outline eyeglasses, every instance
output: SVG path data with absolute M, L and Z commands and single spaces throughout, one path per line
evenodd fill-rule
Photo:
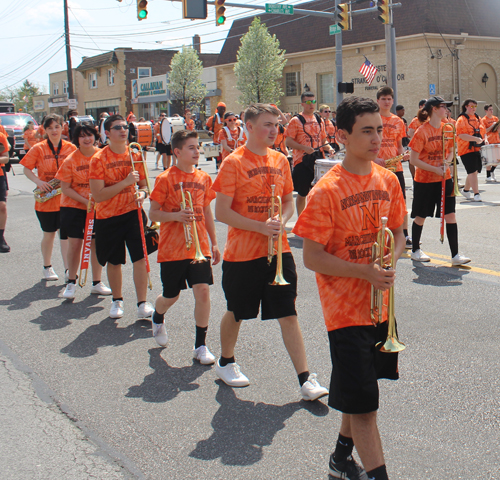
M 308 100 L 303 103 L 307 104 L 316 104 L 316 100 Z
M 331 113 L 331 111 L 329 110 L 323 110 L 323 113 Z
M 225 121 L 230 122 L 235 122 L 236 120 L 236 118 L 231 118 L 233 119 L 228 119 Z
M 111 130 L 121 131 L 122 129 L 125 130 L 129 130 L 129 125 L 116 125 L 112 127 L 111 126 Z
M 439 108 L 443 108 L 447 110 L 447 106 L 445 104 L 441 104 L 440 106 L 439 104 Z

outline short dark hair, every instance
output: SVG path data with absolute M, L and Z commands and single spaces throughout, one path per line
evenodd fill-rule
M 45 117 L 44 116 L 43 125 L 44 129 L 47 129 L 53 122 L 57 123 L 62 126 L 64 122 L 62 116 L 56 114 L 52 114 Z
M 382 96 L 392 96 L 394 99 L 394 92 L 392 88 L 388 86 L 384 86 L 378 89 L 376 97 L 378 101 Z
M 420 100 L 418 104 L 419 108 L 421 108 L 425 105 L 427 101 L 426 99 L 421 99 L 423 100 Z
M 245 122 L 252 121 L 256 119 L 261 115 L 267 113 L 274 115 L 279 118 L 279 113 L 278 109 L 270 104 L 257 103 L 249 106 L 244 112 L 244 118 Z
M 356 117 L 368 113 L 376 113 L 380 111 L 379 105 L 373 99 L 351 96 L 343 100 L 337 108 L 337 116 L 336 118 L 337 128 L 345 130 L 350 134 L 352 133 L 353 127 L 356 121 Z
M 88 123 L 77 123 L 77 124 L 73 132 L 72 143 L 78 147 L 79 147 L 79 139 L 82 133 L 89 135 L 93 135 L 96 142 L 100 138 L 100 134 L 94 126 Z
M 402 105 L 397 105 L 395 109 L 397 111 L 403 110 L 406 108 Z
M 104 130 L 106 131 L 110 131 L 111 126 L 114 122 L 119 120 L 122 121 L 126 121 L 121 115 L 117 114 L 113 114 L 113 115 L 108 116 L 104 122 Z
M 312 92 L 308 91 L 301 93 L 301 103 L 304 103 L 304 101 L 306 98 L 310 98 L 315 97 L 315 94 Z
M 184 145 L 189 138 L 194 138 L 198 139 L 198 135 L 197 131 L 183 130 L 178 130 L 172 135 L 171 142 L 172 152 L 176 149 L 182 149 Z
M 76 110 L 69 110 L 67 114 L 68 119 L 71 115 L 75 115 L 78 116 L 78 111 Z
M 484 110 L 486 111 L 494 105 L 490 104 L 487 104 L 484 106 Z

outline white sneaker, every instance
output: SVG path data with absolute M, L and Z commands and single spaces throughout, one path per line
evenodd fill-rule
M 428 262 L 432 259 L 424 253 L 421 249 L 419 249 L 416 251 L 411 253 L 411 260 L 422 262 Z
M 74 299 L 76 295 L 76 284 L 70 283 L 68 283 L 62 295 L 63 298 L 70 299 Z
M 235 387 L 244 387 L 249 385 L 249 379 L 243 374 L 241 372 L 239 365 L 235 363 L 228 363 L 225 367 L 221 367 L 219 361 L 217 361 L 215 369 L 217 376 L 225 383 L 230 386 Z
M 111 289 L 101 282 L 97 284 L 92 286 L 91 289 L 91 294 L 103 295 L 104 296 L 111 295 L 112 293 Z
M 317 380 L 317 375 L 314 373 L 309 375 L 308 380 L 301 386 L 300 390 L 303 400 L 309 401 L 313 401 L 329 394 L 329 390 L 321 386 Z
M 151 318 L 154 312 L 154 307 L 148 302 L 144 302 L 139 306 L 137 312 L 139 320 L 140 319 Z
M 452 258 L 452 265 L 455 266 L 463 265 L 468 263 L 472 260 L 471 259 L 462 255 L 458 254 L 453 257 Z
M 59 279 L 58 275 L 55 272 L 52 266 L 48 268 L 43 268 L 43 276 L 45 280 L 51 281 L 55 281 Z
M 64 275 L 64 279 L 65 283 L 68 283 L 69 279 L 69 271 L 70 270 L 66 269 Z
M 152 322 L 152 330 L 153 336 L 159 346 L 165 347 L 166 346 L 168 341 L 168 337 L 165 325 L 164 323 L 158 324 Z
M 496 178 L 494 172 L 491 172 L 491 178 L 493 182 L 496 182 Z
M 123 317 L 124 313 L 123 306 L 124 308 L 124 304 L 123 300 L 116 300 L 112 302 L 110 310 L 110 318 L 119 318 Z
M 469 191 L 462 190 L 462 192 L 461 192 L 464 197 L 464 198 L 469 199 L 471 199 L 471 192 Z
M 199 361 L 201 364 L 206 365 L 210 365 L 215 363 L 215 358 L 214 356 L 204 344 L 193 351 L 193 358 Z
M 474 197 L 474 202 L 482 202 L 482 200 L 480 194 L 478 193 L 479 194 L 475 194 Z
M 495 182 L 495 180 L 493 176 L 489 177 L 486 177 L 486 182 L 489 183 Z

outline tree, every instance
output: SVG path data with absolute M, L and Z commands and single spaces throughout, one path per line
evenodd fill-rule
M 193 105 L 199 105 L 203 101 L 207 94 L 207 90 L 201 79 L 203 69 L 203 65 L 196 50 L 191 47 L 183 47 L 182 50 L 175 54 L 171 61 L 169 77 L 169 88 L 172 99 L 177 100 L 181 103 L 181 111 L 183 115 L 185 110 Z
M 0 100 L 12 102 L 15 104 L 15 111 L 21 110 L 32 114 L 34 110 L 33 105 L 33 97 L 44 93 L 43 89 L 26 79 L 20 87 L 5 89 L 0 92 Z
M 253 103 L 272 103 L 278 105 L 280 97 L 283 96 L 282 83 L 283 70 L 287 61 L 284 57 L 285 51 L 280 49 L 279 41 L 275 35 L 270 35 L 265 24 L 262 24 L 259 17 L 255 17 L 248 31 L 241 39 L 241 45 L 237 54 L 237 61 L 234 67 L 234 71 L 237 78 L 237 87 L 240 92 L 239 103 L 244 106 Z

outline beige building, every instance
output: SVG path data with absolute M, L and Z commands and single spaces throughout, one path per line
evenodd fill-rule
M 473 10 L 468 9 L 467 0 L 448 0 L 444 2 L 429 2 L 425 0 L 400 0 L 403 6 L 394 10 L 394 22 L 397 39 L 397 77 L 398 103 L 406 106 L 406 116 L 409 120 L 416 114 L 419 100 L 435 94 L 454 101 L 453 113 L 456 117 L 460 111 L 460 105 L 466 98 L 475 98 L 479 103 L 478 114 L 484 115 L 484 104 L 493 104 L 497 115 L 500 95 L 500 28 L 497 23 L 500 16 L 500 2 L 496 0 L 475 0 Z M 334 22 L 328 18 L 270 15 L 261 15 L 262 21 L 266 23 L 271 34 L 275 34 L 286 53 L 287 62 L 283 76 L 283 97 L 279 99 L 282 110 L 294 113 L 300 111 L 300 94 L 308 89 L 316 93 L 318 104 L 325 103 L 335 108 L 336 103 L 335 54 L 335 37 L 329 35 L 329 28 Z M 353 16 L 353 30 L 343 33 L 343 82 L 354 82 L 354 95 L 375 98 L 377 89 L 386 84 L 387 67 L 383 24 L 376 17 L 376 13 Z M 223 100 L 231 111 L 241 111 L 244 106 L 237 103 L 239 94 L 233 69 L 242 34 L 246 33 L 253 17 L 234 21 L 217 63 L 217 85 L 222 95 L 213 98 L 213 103 Z M 358 71 L 367 57 L 379 69 L 371 87 Z M 303 9 L 324 10 L 324 3 L 319 0 L 300 5 Z
M 49 88 L 48 109 L 48 113 L 53 113 L 65 116 L 70 109 L 68 101 L 68 79 L 67 72 L 65 69 L 64 71 L 56 72 L 49 74 Z M 84 115 L 84 107 L 82 103 L 83 93 L 83 83 L 81 77 L 74 68 L 72 71 L 74 96 L 77 101 L 77 107 L 76 109 L 80 115 Z

